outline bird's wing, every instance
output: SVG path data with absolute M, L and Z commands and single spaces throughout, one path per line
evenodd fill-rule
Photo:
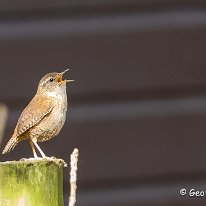
M 36 96 L 32 99 L 32 100 L 24 110 L 21 115 L 18 121 L 17 125 L 15 129 L 15 136 L 19 136 L 25 132 L 30 128 L 37 124 L 47 115 L 51 112 L 53 108 L 51 105 L 51 100 L 47 98 L 41 98 L 41 99 Z

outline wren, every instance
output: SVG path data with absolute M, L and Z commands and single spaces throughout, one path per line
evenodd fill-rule
M 70 69 L 68 69 L 60 73 L 55 72 L 47 74 L 41 79 L 38 86 L 37 93 L 28 105 L 23 111 L 20 116 L 12 136 L 6 145 L 2 153 L 3 154 L 8 153 L 20 142 L 27 139 L 29 140 L 35 159 L 39 158 L 38 157 L 34 147 L 36 147 L 40 153 L 43 158 L 47 158 L 46 156 L 37 143 L 37 142 L 41 142 L 46 141 L 58 135 L 63 126 L 65 122 L 67 109 L 67 103 L 66 84 L 75 80 L 63 80 L 62 78 L 64 73 Z

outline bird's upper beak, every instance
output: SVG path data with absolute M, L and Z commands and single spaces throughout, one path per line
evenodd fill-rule
M 59 74 L 58 80 L 57 80 L 59 84 L 61 84 L 65 82 L 65 83 L 75 81 L 73 80 L 65 80 L 67 79 L 63 80 L 62 78 L 64 73 L 65 73 L 70 69 L 67 69 L 62 72 L 60 73 Z

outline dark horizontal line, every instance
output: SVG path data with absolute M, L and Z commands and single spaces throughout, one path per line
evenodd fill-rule
M 123 177 L 119 178 L 103 179 L 99 179 L 91 181 L 81 181 L 78 183 L 82 186 L 78 188 L 80 189 L 78 190 L 83 191 L 96 190 L 97 188 L 100 190 L 114 189 L 119 188 L 123 188 L 134 187 L 144 185 L 156 185 L 167 184 L 165 185 L 174 184 L 187 184 L 206 181 L 206 171 L 198 171 L 196 172 L 186 172 L 173 174 L 169 174 L 145 176 L 144 175 L 140 177 Z M 69 183 L 67 180 L 65 183 L 64 181 L 65 188 L 68 189 L 69 187 Z
M 79 105 L 100 104 L 104 103 L 105 104 L 134 101 L 159 101 L 167 99 L 167 100 L 171 99 L 171 100 L 179 98 L 191 98 L 189 99 L 200 97 L 206 97 L 206 85 L 202 85 L 194 86 L 190 85 L 192 86 L 178 87 L 173 87 L 155 88 L 151 88 L 136 90 L 112 92 L 105 92 L 93 93 L 93 92 L 81 94 L 70 94 L 70 103 L 77 106 Z M 1 99 L 1 102 L 5 103 L 9 108 L 14 109 L 25 106 L 30 101 L 32 97 L 18 98 L 19 97 L 13 98 L 12 97 L 5 99 Z
M 17 6 L 9 5 L 10 2 L 7 3 L 5 2 L 1 4 L 0 13 L 0 19 L 8 19 L 43 18 L 47 18 L 56 16 L 61 17 L 83 17 L 88 16 L 109 15 L 129 13 L 157 12 L 182 9 L 186 10 L 188 9 L 193 10 L 197 9 L 206 10 L 206 2 L 196 0 L 184 1 L 159 0 L 153 1 L 101 1 L 95 0 L 97 1 L 89 1 L 75 2 L 67 3 L 69 2 L 59 4 L 57 3 L 49 2 L 49 6 L 44 2 L 28 5 L 28 3 L 23 1 L 19 2 Z
M 74 104 L 79 104 L 77 105 L 85 104 L 89 104 L 108 103 L 134 101 L 148 101 L 169 99 L 182 98 L 193 98 L 201 96 L 201 97 L 205 97 L 206 95 L 206 85 L 198 85 L 200 86 L 195 86 L 175 87 L 153 88 L 148 88 L 137 90 L 124 91 L 112 92 L 108 92 L 90 93 L 78 95 L 74 95 L 70 97 L 70 101 Z
M 140 14 L 130 13 L 126 15 L 106 16 L 98 16 L 87 18 L 72 18 L 74 19 L 56 17 L 49 19 L 43 19 L 39 20 L 35 19 L 27 19 L 19 21 L 15 19 L 12 21 L 0 21 L 0 38 L 5 40 L 18 39 L 48 38 L 56 38 L 64 36 L 68 38 L 69 35 L 78 35 L 105 34 L 144 31 L 172 30 L 177 29 L 184 29 L 201 28 L 206 25 L 206 14 L 205 10 L 188 10 L 186 11 L 175 11 L 165 12 L 157 13 L 159 12 L 143 14 L 141 12 Z

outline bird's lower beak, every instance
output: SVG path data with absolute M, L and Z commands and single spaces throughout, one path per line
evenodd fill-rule
M 65 80 L 63 81 L 67 83 L 72 82 L 76 80 Z

